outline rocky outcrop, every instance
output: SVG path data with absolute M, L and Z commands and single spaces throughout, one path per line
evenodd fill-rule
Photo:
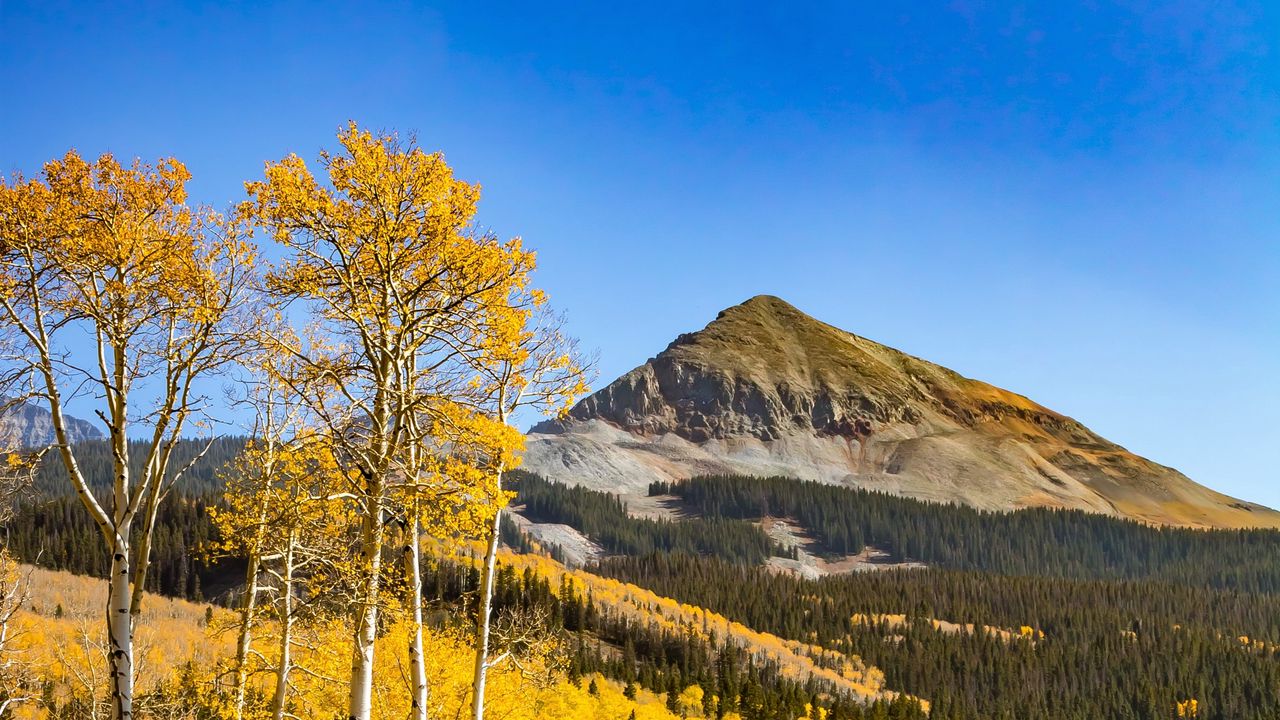
M 703 330 L 678 337 L 662 353 L 579 402 L 564 421 L 542 423 L 530 432 L 525 465 L 551 478 L 624 493 L 642 491 L 651 480 L 677 480 L 701 473 L 784 474 L 993 509 L 1041 506 L 1076 508 L 1156 522 L 1203 526 L 1280 525 L 1280 514 L 1209 490 L 1173 470 L 1128 452 L 1074 420 L 1020 396 L 820 322 L 775 297 L 759 296 L 724 311 Z
M 577 420 L 601 419 L 627 431 L 647 436 L 672 433 L 693 442 L 747 436 L 769 441 L 799 432 L 853 439 L 853 427 L 860 421 L 871 425 L 916 424 L 932 412 L 967 427 L 1018 419 L 1086 444 L 1112 447 L 1078 423 L 1018 396 L 962 377 L 953 372 L 816 321 L 775 297 L 761 296 L 722 312 L 705 330 L 680 336 L 664 352 L 583 400 L 569 412 Z M 535 431 L 555 431 L 550 423 Z

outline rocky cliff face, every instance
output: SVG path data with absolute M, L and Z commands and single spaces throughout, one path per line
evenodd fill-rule
M 6 451 L 27 448 L 37 448 L 51 445 L 56 441 L 52 421 L 52 417 L 48 410 L 29 403 L 19 403 L 6 408 L 0 412 L 0 448 Z M 70 442 L 103 438 L 103 433 L 91 423 L 74 417 L 67 417 L 67 426 Z
M 630 372 L 575 407 L 570 415 L 580 420 L 601 418 L 630 431 L 647 435 L 673 433 L 694 442 L 748 435 L 763 440 L 776 440 L 789 433 L 799 431 L 839 434 L 842 420 L 851 416 L 869 417 L 881 422 L 915 421 L 915 414 L 908 404 L 887 404 L 858 393 L 842 393 L 832 388 L 794 388 L 787 384 L 761 384 L 723 369 L 680 358 L 670 351 Z
M 860 418 L 876 425 L 920 422 L 930 411 L 967 426 L 1016 417 L 1099 446 L 1111 445 L 1075 422 L 1012 393 L 964 378 L 953 372 L 819 322 L 776 297 L 760 296 L 722 312 L 704 331 L 680 336 L 661 354 L 579 403 L 570 414 L 580 420 L 603 419 L 631 432 L 646 434 L 674 433 L 694 442 L 745 435 L 771 441 L 799 431 L 834 436 L 848 435 L 850 424 Z
M 998 509 L 1037 506 L 1077 508 L 1154 522 L 1207 526 L 1280 525 L 1280 514 L 1213 492 L 1169 468 L 1134 455 L 1073 420 L 1025 398 L 817 321 L 776 297 L 760 296 L 724 311 L 702 331 L 680 336 L 662 353 L 577 404 L 566 421 L 541 424 L 530 433 L 525 466 L 552 478 L 624 493 L 639 493 L 652 479 L 677 480 L 701 473 L 781 474 L 883 490 L 921 498 Z

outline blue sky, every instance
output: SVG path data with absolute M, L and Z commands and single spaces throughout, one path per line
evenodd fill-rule
M 599 350 L 602 384 L 660 351 L 678 333 L 698 329 L 723 308 L 760 293 L 777 294 L 825 321 L 1021 393 L 1079 419 L 1117 442 L 1225 491 L 1280 507 L 1280 290 L 1280 9 L 1258 3 L 792 3 L 496 4 L 59 4 L 0 1 L 0 172 L 31 171 L 65 151 L 183 159 L 194 174 L 193 197 L 218 206 L 236 200 L 266 162 L 292 151 L 313 158 L 345 121 L 417 134 L 423 146 L 444 151 L 461 176 L 484 184 L 481 221 L 502 235 L 521 235 L 540 252 L 539 278 L 586 347 Z

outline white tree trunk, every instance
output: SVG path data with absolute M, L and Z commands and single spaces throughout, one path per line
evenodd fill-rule
M 274 693 L 271 708 L 273 720 L 284 720 L 288 701 L 289 677 L 292 667 L 292 632 L 294 620 L 294 610 L 293 606 L 295 551 L 296 539 L 291 531 L 283 559 L 281 596 L 280 603 L 280 657 L 277 669 L 276 687 Z
M 243 720 L 246 697 L 248 676 L 248 658 L 252 640 L 252 626 L 256 616 L 256 605 L 258 590 L 259 554 L 256 550 L 250 556 L 246 573 L 246 586 L 241 600 L 240 617 L 241 623 L 237 639 L 234 714 L 235 720 Z
M 491 626 L 491 610 L 501 516 L 501 508 L 495 513 L 492 525 L 489 530 L 488 545 L 482 574 L 480 591 L 481 605 L 478 621 L 479 628 L 474 668 L 472 714 L 473 720 L 482 720 L 484 713 L 484 700 L 488 666 L 488 648 Z M 501 487 L 501 474 L 499 474 L 499 487 Z
M 372 689 L 380 581 L 381 550 L 383 545 L 384 525 L 380 503 L 375 499 L 372 507 L 366 511 L 362 526 L 360 550 L 364 571 L 358 596 L 360 607 L 357 613 L 353 644 L 353 653 L 349 700 L 349 720 L 367 720 L 371 717 Z M 374 498 L 381 498 L 381 490 L 370 494 Z
M 404 562 L 410 597 L 410 614 L 412 626 L 412 632 L 409 650 L 412 688 L 412 703 L 410 720 L 426 720 L 429 697 L 429 690 L 425 665 L 423 635 L 422 580 L 421 576 L 419 536 L 420 532 L 416 508 L 410 525 L 409 533 L 404 550 Z
M 134 668 L 132 616 L 130 610 L 132 597 L 130 584 L 131 576 L 129 564 L 129 525 L 119 528 L 112 549 L 112 560 L 109 581 L 109 596 L 107 608 L 108 647 L 111 676 L 111 703 L 113 720 L 133 720 L 133 698 Z

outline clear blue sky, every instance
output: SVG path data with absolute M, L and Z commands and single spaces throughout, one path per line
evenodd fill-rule
M 0 0 L 0 171 L 31 171 L 68 148 L 148 158 L 176 154 L 194 171 L 193 196 L 218 205 L 241 198 L 241 181 L 259 176 L 263 162 L 293 151 L 311 159 L 347 118 L 371 127 L 416 131 L 425 147 L 443 150 L 462 176 L 483 183 L 482 221 L 502 235 L 521 235 L 541 252 L 539 277 L 586 346 L 600 351 L 601 383 L 646 360 L 679 333 L 699 328 L 722 308 L 760 293 L 776 294 L 828 322 L 1019 392 L 1077 418 L 1116 441 L 1225 491 L 1280 507 L 1280 83 L 1280 12 L 1273 4 L 1224 2 L 1074 3 L 793 3 L 759 4 L 574 3 L 316 4 L 61 5 Z

